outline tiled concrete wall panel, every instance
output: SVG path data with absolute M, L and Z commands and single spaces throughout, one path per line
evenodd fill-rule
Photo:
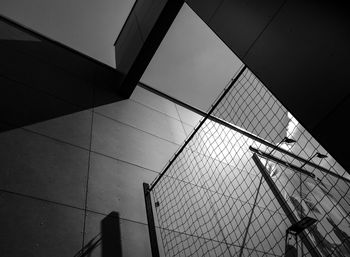
M 0 220 L 2 228 L 0 234 L 0 254 L 8 257 L 21 256 L 73 256 L 81 250 L 91 247 L 89 243 L 94 236 L 102 233 L 101 228 L 102 221 L 112 213 L 118 213 L 119 217 L 122 256 L 151 256 L 142 182 L 152 182 L 186 137 L 185 125 L 188 131 L 193 128 L 181 119 L 174 103 L 138 87 L 130 99 L 83 111 L 0 133 Z M 101 245 L 92 250 L 92 256 L 102 256 Z M 7 129 L 6 123 L 0 126 Z

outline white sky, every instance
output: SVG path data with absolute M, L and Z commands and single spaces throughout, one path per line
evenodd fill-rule
M 238 58 L 233 53 L 187 5 L 185 4 L 178 15 L 140 81 L 169 95 L 185 102 L 191 105 L 206 111 L 242 64 Z

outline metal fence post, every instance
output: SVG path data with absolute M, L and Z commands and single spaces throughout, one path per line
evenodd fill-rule
M 143 183 L 145 201 L 147 218 L 150 241 L 151 245 L 152 257 L 158 257 L 160 256 L 159 251 L 157 238 L 155 225 L 153 213 L 151 196 L 149 188 L 149 184 L 145 183 Z

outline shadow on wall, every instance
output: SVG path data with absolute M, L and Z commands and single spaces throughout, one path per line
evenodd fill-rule
M 5 18 L 0 15 L 0 108 L 0 132 L 69 114 L 125 99 L 119 92 L 121 77 L 121 73 L 112 67 L 107 66 L 49 39 L 28 30 Z
M 91 239 L 78 253 L 73 256 L 76 257 L 89 257 L 96 248 L 101 245 L 102 247 L 102 253 L 101 257 L 122 257 L 121 237 L 120 228 L 120 220 L 118 212 L 112 212 L 104 218 L 101 222 L 101 232 Z

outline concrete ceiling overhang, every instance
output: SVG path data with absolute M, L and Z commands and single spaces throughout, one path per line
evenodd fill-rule
M 347 136 L 347 124 L 346 120 L 350 105 L 348 80 L 347 73 L 350 67 L 350 25 L 350 18 L 347 14 L 349 10 L 339 2 L 297 1 L 269 0 L 270 1 L 216 0 L 207 1 L 199 0 L 187 0 L 186 2 L 223 41 L 259 78 L 266 86 L 299 121 L 346 170 L 350 170 L 350 158 L 347 157 L 350 140 Z M 182 1 L 172 1 L 137 1 L 143 9 L 134 8 L 116 43 L 116 58 L 117 68 L 125 73 L 124 85 L 127 92 L 131 92 L 142 75 L 182 5 Z

